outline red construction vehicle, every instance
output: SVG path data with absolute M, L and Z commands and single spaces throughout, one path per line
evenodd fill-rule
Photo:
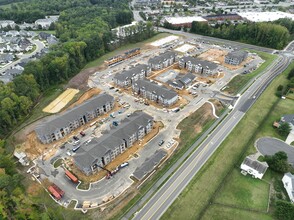
M 76 176 L 66 169 L 65 170 L 65 174 L 72 182 L 77 183 L 78 183 L 78 178 Z
M 62 197 L 63 197 L 64 193 L 65 195 L 64 191 L 61 190 L 57 185 L 53 184 L 51 185 L 58 194 Z
M 57 192 L 53 186 L 49 186 L 48 189 L 48 190 L 53 197 L 57 200 L 60 200 L 61 199 L 61 195 Z

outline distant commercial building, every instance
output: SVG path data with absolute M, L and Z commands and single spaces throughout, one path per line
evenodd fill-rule
M 121 121 L 121 123 L 116 127 L 111 128 L 109 131 L 98 138 L 94 138 L 82 144 L 78 150 L 77 149 L 76 154 L 74 157 L 74 162 L 77 167 L 84 173 L 88 175 L 92 174 L 104 167 L 118 156 L 129 148 L 133 146 L 135 142 L 142 139 L 152 130 L 153 126 L 153 117 L 143 112 L 135 112 L 127 118 Z
M 170 66 L 174 63 L 176 62 L 176 53 L 171 51 L 169 51 L 162 53 L 157 56 L 150 59 L 149 59 L 148 63 L 152 70 L 160 70 L 166 68 Z
M 148 65 L 144 64 L 139 64 L 134 67 L 130 68 L 129 70 L 125 70 L 120 73 L 117 73 L 114 77 L 113 79 L 115 84 L 121 87 L 127 87 L 131 86 L 131 84 L 140 79 L 142 79 L 150 75 L 151 71 L 151 69 Z
M 135 0 L 135 4 L 139 6 L 156 5 L 161 3 L 161 0 Z
M 268 167 L 268 164 L 265 162 L 261 162 L 257 160 L 255 160 L 249 157 L 246 157 L 242 163 L 240 168 L 241 168 L 242 171 L 247 173 L 251 175 L 255 178 L 257 178 L 262 179 L 262 178 L 266 171 Z
M 206 22 L 208 21 L 204 18 L 199 16 L 191 16 L 187 17 L 166 17 L 164 21 L 175 27 L 186 27 L 191 28 L 192 24 L 193 21 L 200 22 Z
M 234 21 L 243 20 L 243 19 L 240 15 L 236 14 L 221 14 L 219 15 L 208 15 L 203 17 L 205 20 L 210 21 L 226 21 L 226 20 L 230 21 Z
M 166 106 L 170 106 L 176 103 L 178 99 L 178 94 L 174 91 L 164 86 L 148 80 L 139 80 L 132 84 L 132 86 L 133 92 L 142 97 L 155 102 L 161 105 Z
M 217 64 L 207 61 L 198 59 L 190 56 L 188 56 L 181 58 L 179 61 L 179 66 L 182 70 L 184 68 L 190 71 L 191 72 L 197 73 L 199 74 L 212 75 L 216 73 L 217 73 Z
M 238 65 L 244 61 L 247 57 L 248 56 L 248 52 L 240 50 L 238 51 L 233 51 L 228 53 L 225 57 L 225 63 L 232 65 Z
M 112 29 L 112 31 L 117 37 L 121 37 L 123 38 L 136 33 L 137 30 L 131 29 L 130 28 L 135 26 L 139 23 L 135 21 L 134 21 L 130 24 L 126 25 L 117 27 L 117 28 Z M 135 31 L 135 33 L 131 32 L 132 31 L 130 30 Z
M 108 112 L 113 109 L 114 103 L 114 98 L 107 94 L 100 94 L 88 100 L 83 103 L 68 110 L 62 113 L 49 117 L 47 121 L 44 122 L 35 128 L 35 131 L 39 140 L 44 144 L 47 144 L 60 139 L 69 134 L 74 130 L 83 125 L 87 123 L 95 118 Z
M 15 28 L 15 24 L 16 25 L 14 21 L 10 20 L 0 20 L 0 28 L 5 28 L 10 26 L 11 28 Z
M 242 18 L 252 22 L 269 22 L 277 20 L 281 18 L 288 18 L 292 20 L 294 20 L 294 14 L 292 14 L 284 12 L 277 11 L 275 12 L 242 12 L 238 13 Z
M 285 189 L 286 189 L 288 195 L 291 202 L 294 203 L 294 175 L 292 175 L 292 174 L 288 172 L 289 173 L 285 173 L 282 179 L 283 184 Z

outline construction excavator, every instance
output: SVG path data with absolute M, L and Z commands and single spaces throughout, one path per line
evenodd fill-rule
M 108 179 L 112 176 L 112 172 L 109 170 L 99 165 L 97 165 L 98 167 L 106 171 L 107 171 L 106 179 Z

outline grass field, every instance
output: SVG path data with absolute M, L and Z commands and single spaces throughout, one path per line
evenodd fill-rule
M 45 32 L 46 33 L 55 35 L 56 31 L 55 33 L 55 30 L 34 30 L 35 33 L 38 34 L 41 32 Z
M 242 220 L 271 220 L 274 219 L 270 216 L 266 214 L 262 213 L 252 212 L 244 210 L 227 207 L 220 205 L 214 204 L 210 206 L 210 207 L 202 218 L 202 220 L 237 220 L 235 219 Z
M 92 67 L 95 67 L 100 65 L 103 64 L 104 61 L 112 57 L 121 53 L 126 50 L 138 47 L 142 47 L 146 44 L 157 40 L 164 37 L 170 36 L 170 34 L 166 33 L 161 33 L 159 34 L 158 34 L 153 37 L 142 42 L 140 42 L 133 44 L 128 44 L 119 48 L 114 51 L 108 53 L 97 59 L 93 61 L 88 63 L 84 68 L 85 69 Z
M 243 87 L 252 79 L 258 75 L 268 67 L 277 57 L 278 56 L 262 52 L 258 52 L 254 51 L 255 52 L 265 61 L 260 67 L 251 73 L 238 75 L 231 80 L 227 85 L 226 89 L 222 90 L 229 93 L 230 94 L 234 94 L 234 95 L 238 94 Z
M 203 216 L 210 205 L 214 200 L 216 193 L 229 175 L 235 166 L 239 166 L 249 148 L 253 148 L 253 144 L 256 139 L 257 131 L 261 130 L 265 125 L 264 124 L 269 121 L 268 116 L 272 113 L 273 109 L 281 99 L 275 96 L 276 88 L 281 84 L 286 84 L 287 81 L 286 76 L 290 69 L 294 67 L 293 63 L 284 73 L 276 78 L 257 101 L 231 133 L 207 162 L 200 171 L 193 179 L 186 188 L 162 217 L 163 220 L 184 219 L 198 219 Z M 253 219 L 254 217 L 249 214 L 255 215 L 254 211 L 248 214 L 248 219 Z
M 264 181 L 252 178 L 250 175 L 245 176 L 240 173 L 240 169 L 236 168 L 233 171 L 223 184 L 216 196 L 215 202 L 220 204 L 236 206 L 240 208 L 257 210 L 260 211 L 267 211 L 269 195 L 269 184 Z

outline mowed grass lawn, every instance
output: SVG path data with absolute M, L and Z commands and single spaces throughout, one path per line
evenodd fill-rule
M 274 219 L 270 216 L 266 214 L 253 212 L 227 207 L 219 205 L 214 204 L 213 203 L 208 210 L 202 218 L 202 220 L 271 220 Z
M 281 84 L 286 84 L 287 81 L 286 77 L 291 67 L 294 67 L 294 62 L 285 72 L 277 77 L 266 90 L 231 133 L 197 174 L 181 194 L 162 217 L 163 220 L 183 219 L 187 220 L 192 219 L 198 219 L 203 216 L 206 210 L 208 210 L 210 203 L 213 202 L 214 196 L 217 191 L 235 166 L 239 166 L 241 161 L 245 158 L 245 153 L 252 144 L 256 138 L 256 133 L 262 128 L 264 121 L 268 121 L 268 115 L 270 115 L 272 108 L 280 99 L 274 95 L 277 87 Z M 248 215 L 248 219 L 252 218 Z
M 235 168 L 232 172 L 226 179 L 216 196 L 215 202 L 218 203 L 235 206 L 246 209 L 252 209 L 260 211 L 267 211 L 267 207 L 269 195 L 269 185 L 267 182 L 257 179 L 252 178 L 250 175 L 245 176 L 240 173 L 240 169 Z
M 269 66 L 277 57 L 276 55 L 268 54 L 268 53 L 252 51 L 258 54 L 265 62 L 261 64 L 261 65 L 259 68 L 252 72 L 247 74 L 241 74 L 234 77 L 227 85 L 226 89 L 224 89 L 224 91 L 234 95 L 238 94 L 243 87 L 252 79 L 257 76 Z
M 166 33 L 159 33 L 153 37 L 144 41 L 132 44 L 127 44 L 123 46 L 122 46 L 117 49 L 102 56 L 93 61 L 88 63 L 84 68 L 85 69 L 98 66 L 102 64 L 103 64 L 104 61 L 125 51 L 133 48 L 140 47 L 140 48 L 144 46 L 145 44 L 150 43 L 157 40 L 171 35 L 172 34 Z

